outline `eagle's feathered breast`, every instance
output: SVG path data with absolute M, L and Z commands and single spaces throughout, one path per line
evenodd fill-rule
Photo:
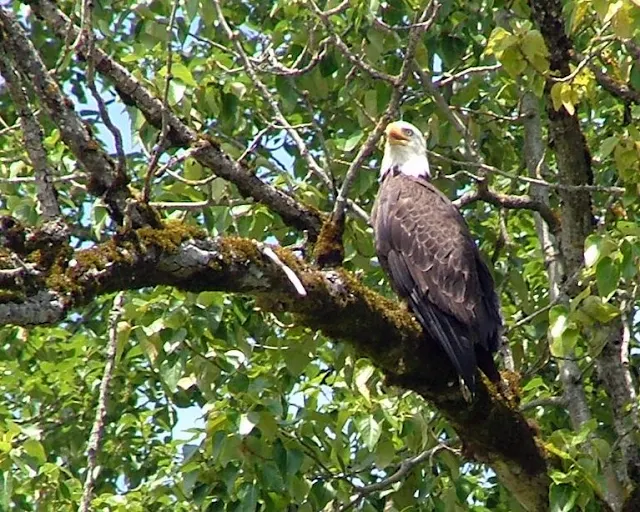
M 463 218 L 451 201 L 427 180 L 392 171 L 386 173 L 375 202 L 371 220 L 375 235 L 376 250 L 381 265 L 389 276 L 396 292 L 407 301 L 425 331 L 441 345 L 472 392 L 475 387 L 475 371 L 477 364 L 491 380 L 500 379 L 490 354 L 498 349 L 502 321 L 491 275 L 482 259 Z

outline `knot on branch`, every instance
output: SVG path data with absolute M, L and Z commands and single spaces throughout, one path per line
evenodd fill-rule
M 10 216 L 2 216 L 0 219 L 0 241 L 2 246 L 11 251 L 19 255 L 23 255 L 27 253 L 25 244 L 26 238 L 26 234 L 24 226 L 16 219 Z
M 36 229 L 25 228 L 17 219 L 10 216 L 2 216 L 0 220 L 0 238 L 3 246 L 18 257 L 26 258 L 28 262 L 34 263 L 40 269 L 46 270 L 51 267 L 60 255 L 65 255 L 68 251 L 68 243 L 70 232 L 69 228 L 65 222 L 59 218 L 46 222 Z

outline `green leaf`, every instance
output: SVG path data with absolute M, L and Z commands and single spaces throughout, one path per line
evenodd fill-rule
M 356 362 L 356 367 L 354 379 L 354 382 L 357 389 L 363 396 L 367 402 L 370 402 L 370 394 L 369 390 L 367 386 L 367 382 L 374 372 L 374 368 L 367 360 L 361 359 Z
M 578 495 L 577 491 L 572 486 L 564 485 L 552 484 L 550 488 L 549 498 L 550 512 L 572 512 Z
M 253 484 L 244 484 L 241 490 L 238 494 L 240 501 L 240 506 L 236 508 L 236 512 L 255 512 L 256 510 L 258 499 L 258 494 L 259 492 L 257 486 Z
M 560 97 L 562 104 L 571 117 L 575 114 L 575 106 L 578 102 L 577 94 L 574 90 L 571 84 L 565 82 L 561 84 L 560 93 Z
M 44 448 L 41 443 L 34 439 L 27 439 L 22 445 L 23 450 L 30 456 L 34 458 L 38 463 L 42 464 L 46 462 L 46 456 Z
M 625 236 L 631 236 L 640 237 L 640 224 L 635 222 L 623 221 L 619 221 L 616 223 L 616 227 L 621 234 Z
M 496 54 L 501 53 L 506 49 L 518 44 L 518 38 L 500 26 L 493 29 L 493 30 L 489 38 L 485 51 L 486 54 Z
M 379 423 L 371 415 L 365 417 L 358 421 L 358 430 L 362 436 L 363 440 L 369 451 L 374 452 L 382 431 Z
M 241 82 L 232 82 L 229 86 L 231 92 L 239 98 L 242 99 L 245 95 L 247 93 L 247 89 L 246 85 Z
M 376 466 L 381 469 L 387 467 L 394 459 L 396 455 L 396 450 L 393 444 L 390 440 L 383 440 L 377 444 L 375 452 L 375 456 Z
M 599 151 L 599 155 L 601 159 L 608 157 L 614 150 L 620 138 L 616 136 L 610 136 L 603 141 L 600 146 Z
M 630 83 L 631 87 L 637 90 L 640 90 L 640 63 L 636 62 L 633 66 L 630 73 Z
M 640 169 L 640 148 L 630 138 L 622 138 L 617 144 L 614 151 L 614 158 L 616 165 L 624 180 L 624 181 L 639 182 L 638 169 Z
M 604 324 L 609 322 L 621 314 L 618 308 L 609 303 L 603 301 L 603 299 L 599 297 L 591 295 L 582 301 L 580 309 L 597 322 Z
M 294 345 L 284 352 L 284 357 L 287 368 L 292 375 L 297 376 L 301 374 L 311 360 L 311 358 L 308 352 L 299 346 Z
M 271 461 L 267 461 L 259 465 L 259 482 L 263 490 L 268 491 L 282 493 L 285 489 L 284 481 L 282 476 L 275 463 Z
M 303 452 L 299 450 L 294 448 L 287 451 L 286 473 L 287 477 L 289 477 L 297 473 L 301 468 L 304 458 Z
M 174 78 L 181 81 L 186 85 L 192 87 L 196 87 L 197 83 L 193 77 L 190 70 L 183 64 L 178 62 L 174 62 L 171 69 L 171 73 Z M 159 71 L 160 76 L 166 76 L 166 68 L 164 68 Z
M 564 357 L 571 356 L 573 353 L 579 338 L 579 331 L 574 328 L 565 328 L 561 336 L 554 337 L 550 345 L 550 352 L 555 357 Z
M 523 385 L 522 391 L 531 391 L 535 389 L 541 388 L 546 389 L 547 387 L 543 380 L 540 376 L 537 376 L 533 378 L 524 386 Z
M 345 141 L 343 149 L 344 152 L 349 152 L 353 150 L 359 144 L 363 137 L 364 133 L 360 130 L 355 132 Z
M 620 269 L 618 264 L 609 257 L 603 257 L 596 266 L 596 278 L 599 295 L 603 297 L 607 297 L 617 289 L 620 278 Z
M 504 52 L 503 50 L 500 60 L 506 70 L 513 78 L 520 77 L 527 67 L 527 63 L 523 57 L 521 52 L 516 46 L 507 48 Z
M 521 47 L 523 52 L 527 58 L 539 72 L 546 72 L 549 66 L 548 61 L 548 57 L 549 53 L 542 35 L 538 30 L 531 30 L 525 34 L 521 42 Z
M 585 17 L 589 11 L 589 1 L 579 0 L 574 3 L 571 15 L 569 24 L 570 28 L 570 33 L 575 33 L 580 26 Z
M 585 263 L 587 267 L 592 267 L 602 258 L 607 256 L 617 248 L 616 244 L 612 241 L 610 237 L 597 234 L 590 234 L 585 241 L 585 254 L 584 252 Z
M 13 493 L 13 485 L 14 481 L 12 471 L 4 471 L 2 475 L 2 510 L 10 510 L 11 502 L 11 497 Z
M 557 305 L 552 307 L 549 313 L 549 323 L 550 335 L 554 338 L 560 338 L 564 332 L 568 325 L 568 313 L 565 306 L 561 305 Z
M 274 439 L 278 431 L 278 425 L 276 420 L 274 416 L 268 410 L 264 410 L 259 412 L 259 422 L 258 426 L 261 431 L 265 437 L 265 439 L 270 440 Z
M 329 490 L 324 482 L 320 481 L 316 481 L 311 488 L 308 495 L 308 498 L 313 508 L 310 510 L 323 510 L 324 508 L 329 502 L 333 497 L 333 493 Z
M 600 461 L 604 462 L 608 461 L 611 454 L 611 446 L 606 440 L 596 437 L 591 440 L 591 444 L 594 449 L 597 456 Z
M 178 387 L 177 384 L 184 374 L 184 360 L 179 359 L 173 364 L 168 360 L 163 361 L 159 370 L 164 383 L 171 392 L 175 393 Z

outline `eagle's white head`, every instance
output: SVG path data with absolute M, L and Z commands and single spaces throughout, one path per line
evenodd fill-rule
M 386 137 L 386 143 L 380 173 L 380 179 L 383 179 L 389 171 L 395 167 L 398 171 L 410 176 L 421 177 L 427 179 L 431 177 L 426 151 L 426 141 L 420 130 L 410 123 L 402 121 L 396 121 L 388 125 L 385 131 Z

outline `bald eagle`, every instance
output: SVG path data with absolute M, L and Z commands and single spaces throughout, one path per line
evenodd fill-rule
M 500 377 L 492 356 L 499 346 L 502 326 L 502 319 L 491 273 L 485 264 L 462 216 L 452 202 L 432 184 L 424 137 L 416 127 L 406 122 L 399 121 L 389 124 L 386 130 L 386 144 L 380 172 L 380 186 L 371 217 L 378 259 L 397 294 L 406 301 L 429 338 L 437 341 L 470 391 L 474 394 L 476 387 L 476 367 L 480 368 L 491 381 L 500 382 Z

